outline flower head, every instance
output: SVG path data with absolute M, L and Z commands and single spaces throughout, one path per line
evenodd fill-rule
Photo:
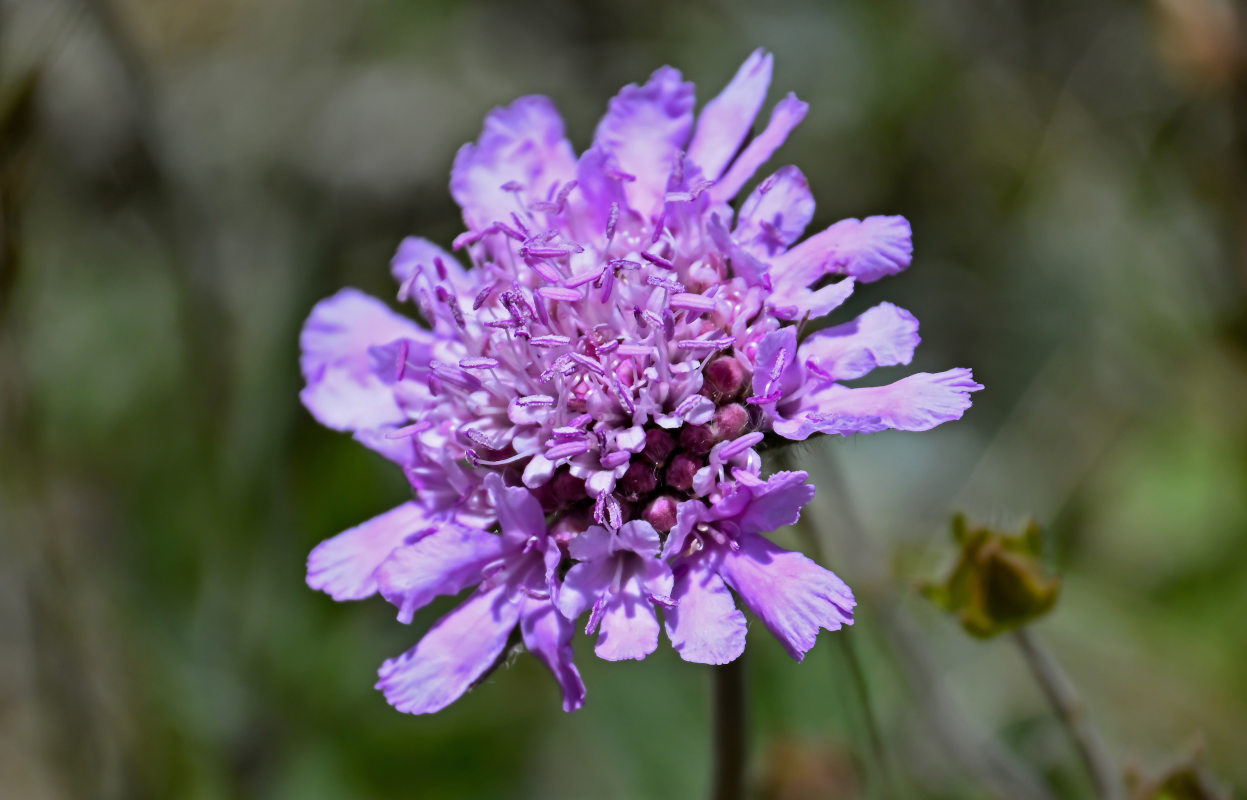
M 761 182 L 735 213 L 729 204 L 805 115 L 806 105 L 791 94 L 777 104 L 766 127 L 741 148 L 770 87 L 771 56 L 758 50 L 693 122 L 693 86 L 668 66 L 613 98 L 588 150 L 576 158 L 550 101 L 528 96 L 489 114 L 480 139 L 457 153 L 450 183 L 468 229 L 453 244 L 470 266 L 425 239 L 405 239 L 391 263 L 400 301 L 412 301 L 426 325 L 418 325 L 354 290 L 345 290 L 315 307 L 303 332 L 304 403 L 319 421 L 354 437 L 404 468 L 416 499 L 318 547 L 309 560 L 309 584 L 343 600 L 382 592 L 405 622 L 433 596 L 480 588 L 408 653 L 385 664 L 379 686 L 401 711 L 433 712 L 457 698 L 497 661 L 517 625 L 526 645 L 556 673 L 568 710 L 580 706 L 585 692 L 571 660 L 571 620 L 586 612 L 603 659 L 642 658 L 657 647 L 661 612 L 668 637 L 686 660 L 725 664 L 743 650 L 745 625 L 730 586 L 799 660 L 820 630 L 851 624 L 852 594 L 839 579 L 803 556 L 777 548 L 763 534 L 795 521 L 814 492 L 802 472 L 763 477 L 758 448 L 768 434 L 802 440 L 813 434 L 925 429 L 960 416 L 977 386 L 967 370 L 914 375 L 883 388 L 844 387 L 877 366 L 908 363 L 918 340 L 914 317 L 888 303 L 799 341 L 797 322 L 825 314 L 844 302 L 856 284 L 904 270 L 912 252 L 908 222 L 897 216 L 842 221 L 794 246 L 813 215 L 813 198 L 800 170 L 786 166 Z

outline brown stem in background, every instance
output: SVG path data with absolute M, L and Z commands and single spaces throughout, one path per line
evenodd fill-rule
M 725 665 L 714 667 L 714 704 L 713 719 L 714 731 L 713 780 L 711 797 L 715 800 L 743 800 L 745 783 L 746 745 L 744 655 Z
M 1052 654 L 1038 639 L 1028 627 L 1021 627 L 1013 635 L 1032 673 L 1043 690 L 1057 715 L 1067 730 L 1096 787 L 1097 795 L 1105 800 L 1123 800 L 1124 792 L 1120 775 L 1101 738 L 1086 713 L 1085 707 L 1072 683 Z

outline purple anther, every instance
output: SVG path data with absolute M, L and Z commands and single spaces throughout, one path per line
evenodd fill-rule
M 606 237 L 608 244 L 613 241 L 613 239 L 620 211 L 618 202 L 612 202 L 610 207 L 608 219 L 606 227 Z
M 558 211 L 561 212 L 565 209 L 566 202 L 571 192 L 575 189 L 578 184 L 577 180 L 571 180 L 560 189 L 556 197 L 555 202 Z
M 625 344 L 621 344 L 616 351 L 620 356 L 637 357 L 644 357 L 650 355 L 653 348 L 645 345 Z
M 516 399 L 516 403 L 523 407 L 552 406 L 556 403 L 555 398 L 548 395 L 529 395 L 527 396 L 522 396 Z
M 642 258 L 657 266 L 659 266 L 669 270 L 674 270 L 675 266 L 672 262 L 664 257 L 655 254 L 644 252 L 640 254 Z
M 536 290 L 536 294 L 547 299 L 568 302 L 576 302 L 583 299 L 582 293 L 574 289 L 568 288 L 561 286 L 545 286 Z
M 474 357 L 462 359 L 458 362 L 461 369 L 493 369 L 499 366 L 500 362 L 496 359 L 487 357 Z
M 404 380 L 408 364 L 409 346 L 408 340 L 400 340 L 395 381 L 400 382 Z
M 545 453 L 546 458 L 552 461 L 556 461 L 565 458 L 569 458 L 586 453 L 589 449 L 589 441 L 583 440 L 564 442 L 556 445 L 548 449 Z
M 492 284 L 485 286 L 475 297 L 472 307 L 474 311 L 479 310 L 488 300 L 496 286 Z
M 725 338 L 709 340 L 682 340 L 676 343 L 677 348 L 687 351 L 713 352 L 731 347 L 735 342 L 734 337 L 725 337 Z
M 764 439 L 764 433 L 756 431 L 741 437 L 722 447 L 719 453 L 720 459 L 729 459 L 747 450 Z
M 672 296 L 670 300 L 671 308 L 679 310 L 681 309 L 697 313 L 705 313 L 713 311 L 716 305 L 714 299 L 698 294 L 682 292 Z
M 610 469 L 614 469 L 627 463 L 631 457 L 631 453 L 624 451 L 616 451 L 603 455 L 600 460 L 600 463 L 603 468 Z
M 566 336 L 551 334 L 531 338 L 530 344 L 534 346 L 543 348 L 550 347 L 566 346 L 570 344 L 570 338 Z
M 664 289 L 673 293 L 684 293 L 685 286 L 676 280 L 656 275 L 650 275 L 646 277 L 646 283 L 652 286 Z
M 605 370 L 601 363 L 589 357 L 579 353 L 569 353 L 571 359 L 599 375 L 605 375 Z
M 590 270 L 576 274 L 564 280 L 563 285 L 570 289 L 581 286 L 596 280 L 602 276 L 605 267 L 599 267 L 596 269 Z

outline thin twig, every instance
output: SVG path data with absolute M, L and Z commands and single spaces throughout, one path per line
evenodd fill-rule
M 712 800 L 743 800 L 745 784 L 746 742 L 744 655 L 732 662 L 713 668 L 714 676 L 714 751 Z
M 1043 645 L 1028 627 L 1021 627 L 1013 635 L 1032 673 L 1043 690 L 1057 715 L 1067 730 L 1094 783 L 1099 797 L 1105 800 L 1120 800 L 1125 796 L 1120 776 L 1100 736 L 1090 720 L 1073 684 L 1049 650 Z

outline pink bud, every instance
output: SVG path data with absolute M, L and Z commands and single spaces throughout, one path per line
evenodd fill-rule
M 716 434 L 716 441 L 724 441 L 736 439 L 744 433 L 749 426 L 749 414 L 745 407 L 739 404 L 730 404 L 718 408 L 715 413 L 713 424 Z
M 708 390 L 707 394 L 713 399 L 720 400 L 730 400 L 740 393 L 745 383 L 745 369 L 737 359 L 731 356 L 722 356 L 713 360 L 705 367 L 704 374 L 705 385 Z
M 677 519 L 677 501 L 670 496 L 664 495 L 656 498 L 649 503 L 642 513 L 642 519 L 650 523 L 659 533 L 667 533 L 675 526 Z

